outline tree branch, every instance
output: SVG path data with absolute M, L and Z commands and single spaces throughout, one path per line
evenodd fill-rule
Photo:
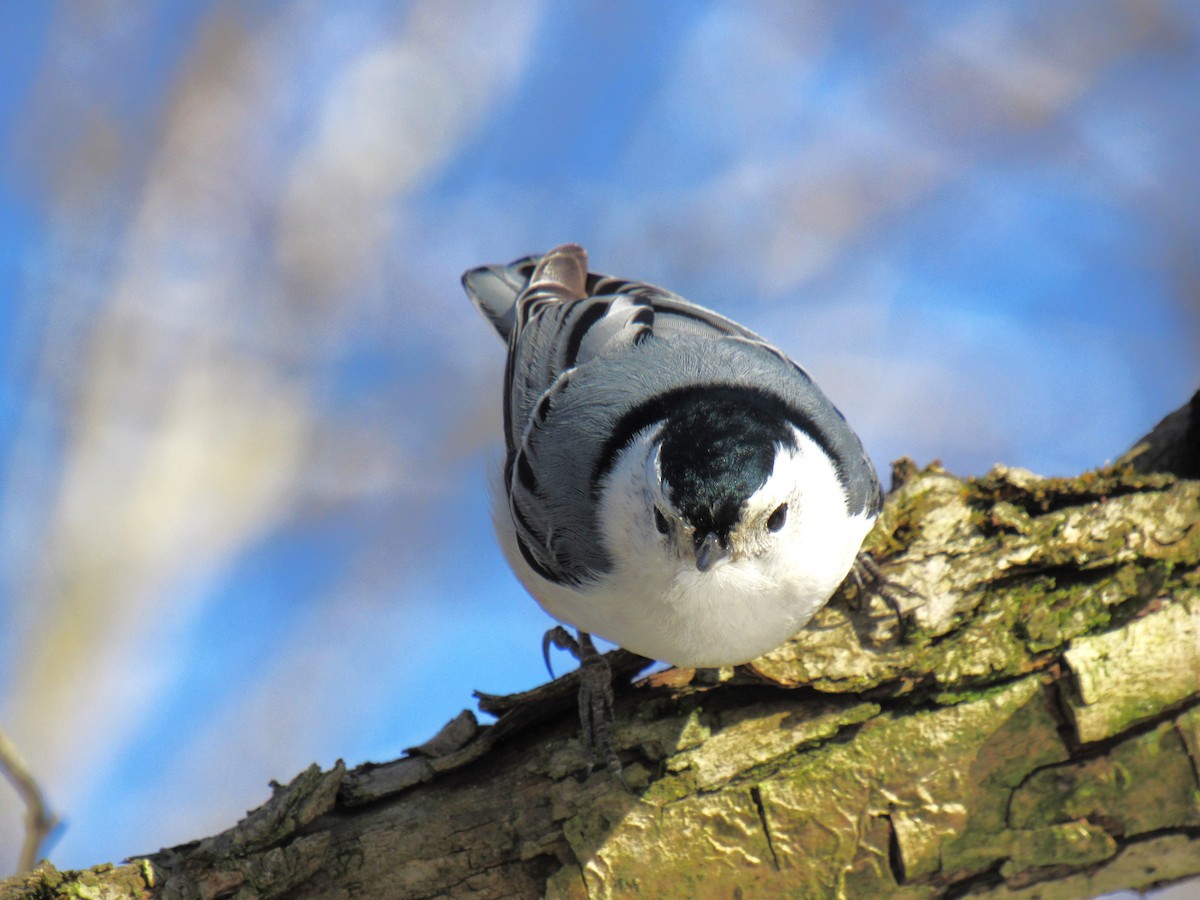
M 20 873 L 30 870 L 38 858 L 38 852 L 43 842 L 57 824 L 57 819 L 49 810 L 39 787 L 13 742 L 0 730 L 0 769 L 19 795 L 26 807 L 25 834 L 16 871 Z
M 59 873 L 46 866 L 0 890 L 2 896 L 60 896 L 75 877 L 103 878 L 114 896 L 210 897 L 449 896 L 713 896 L 1074 897 L 1168 883 L 1200 872 L 1200 484 L 1125 460 L 1119 466 L 1063 480 L 1002 467 L 973 480 L 904 462 L 869 547 L 900 598 L 906 625 L 903 643 L 882 600 L 852 605 L 848 586 L 801 635 L 760 660 L 719 674 L 673 669 L 627 683 L 645 661 L 621 652 L 611 658 L 622 674 L 614 736 L 633 794 L 603 773 L 577 780 L 581 762 L 572 674 L 521 696 L 481 699 L 500 719 L 485 727 L 466 711 L 432 740 L 392 763 L 304 772 L 230 831 L 103 872 Z M 1176 442 L 1151 440 L 1181 473 L 1191 472 L 1190 409 Z

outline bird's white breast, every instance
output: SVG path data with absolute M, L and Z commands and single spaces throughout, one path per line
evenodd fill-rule
M 712 667 L 746 662 L 778 646 L 805 625 L 845 578 L 875 517 L 848 514 L 845 492 L 828 457 L 805 433 L 796 431 L 798 450 L 779 453 L 768 485 L 775 491 L 783 484 L 795 493 L 778 551 L 762 555 L 742 554 L 701 573 L 691 558 L 664 552 L 664 542 L 654 527 L 651 490 L 646 478 L 650 436 L 645 434 L 622 454 L 603 483 L 599 513 L 606 550 L 613 562 L 611 571 L 590 585 L 577 588 L 551 583 L 532 571 L 519 552 L 506 504 L 496 504 L 496 526 L 506 557 L 523 584 L 552 617 L 645 656 L 682 666 Z

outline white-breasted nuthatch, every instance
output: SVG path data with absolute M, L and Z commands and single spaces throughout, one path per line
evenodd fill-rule
M 567 244 L 539 257 L 474 269 L 462 276 L 466 291 L 509 347 L 503 396 L 507 454 L 495 510 L 495 525 L 508 560 L 521 582 L 551 616 L 580 630 L 577 656 L 595 656 L 588 634 L 597 635 L 638 654 L 682 666 L 713 667 L 747 662 L 789 639 L 823 606 L 850 570 L 883 502 L 878 478 L 855 432 L 800 366 L 762 338 L 730 320 L 655 286 L 589 273 L 584 249 Z M 547 636 L 561 646 L 572 642 L 559 628 Z

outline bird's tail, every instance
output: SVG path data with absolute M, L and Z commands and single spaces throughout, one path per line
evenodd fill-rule
M 566 244 L 557 247 L 550 251 L 538 262 L 530 281 L 529 290 L 568 300 L 582 299 L 586 296 L 587 270 L 587 252 L 577 244 Z
M 528 256 L 505 265 L 487 265 L 467 271 L 462 277 L 463 286 L 471 300 L 504 340 L 508 340 L 516 321 L 516 300 L 530 288 L 541 294 L 556 295 L 568 299 L 578 299 L 586 295 L 587 255 L 584 249 L 574 244 L 566 244 L 555 248 L 543 256 Z

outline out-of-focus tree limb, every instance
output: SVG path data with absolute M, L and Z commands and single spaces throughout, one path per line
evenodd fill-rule
M 1109 469 L 1054 480 L 1003 467 L 975 480 L 903 463 L 870 547 L 900 591 L 908 631 L 900 642 L 882 602 L 856 613 L 839 597 L 808 630 L 766 657 L 716 678 L 683 669 L 657 673 L 618 693 L 615 739 L 632 793 L 604 773 L 579 781 L 580 754 L 572 675 L 519 697 L 481 699 L 500 721 L 484 728 L 467 712 L 402 760 L 353 770 L 309 768 L 236 826 L 218 835 L 152 855 L 131 865 L 63 874 L 47 866 L 0 886 L 0 897 L 64 897 L 81 885 L 112 897 L 394 897 L 827 896 L 1080 898 L 1122 888 L 1145 888 L 1200 876 L 1200 482 L 1186 477 L 1194 462 L 1192 408 L 1139 443 L 1150 448 Z M 620 651 L 610 656 L 626 680 L 645 662 Z
M 25 834 L 18 860 L 17 873 L 25 872 L 33 867 L 43 842 L 57 824 L 57 819 L 50 811 L 35 779 L 13 743 L 4 732 L 0 730 L 0 769 L 19 795 L 26 806 Z
M 1133 448 L 1117 460 L 1117 466 L 1127 465 L 1140 472 L 1168 472 L 1182 478 L 1200 479 L 1200 389 L 1187 404 L 1164 418 L 1152 431 L 1136 443 Z

